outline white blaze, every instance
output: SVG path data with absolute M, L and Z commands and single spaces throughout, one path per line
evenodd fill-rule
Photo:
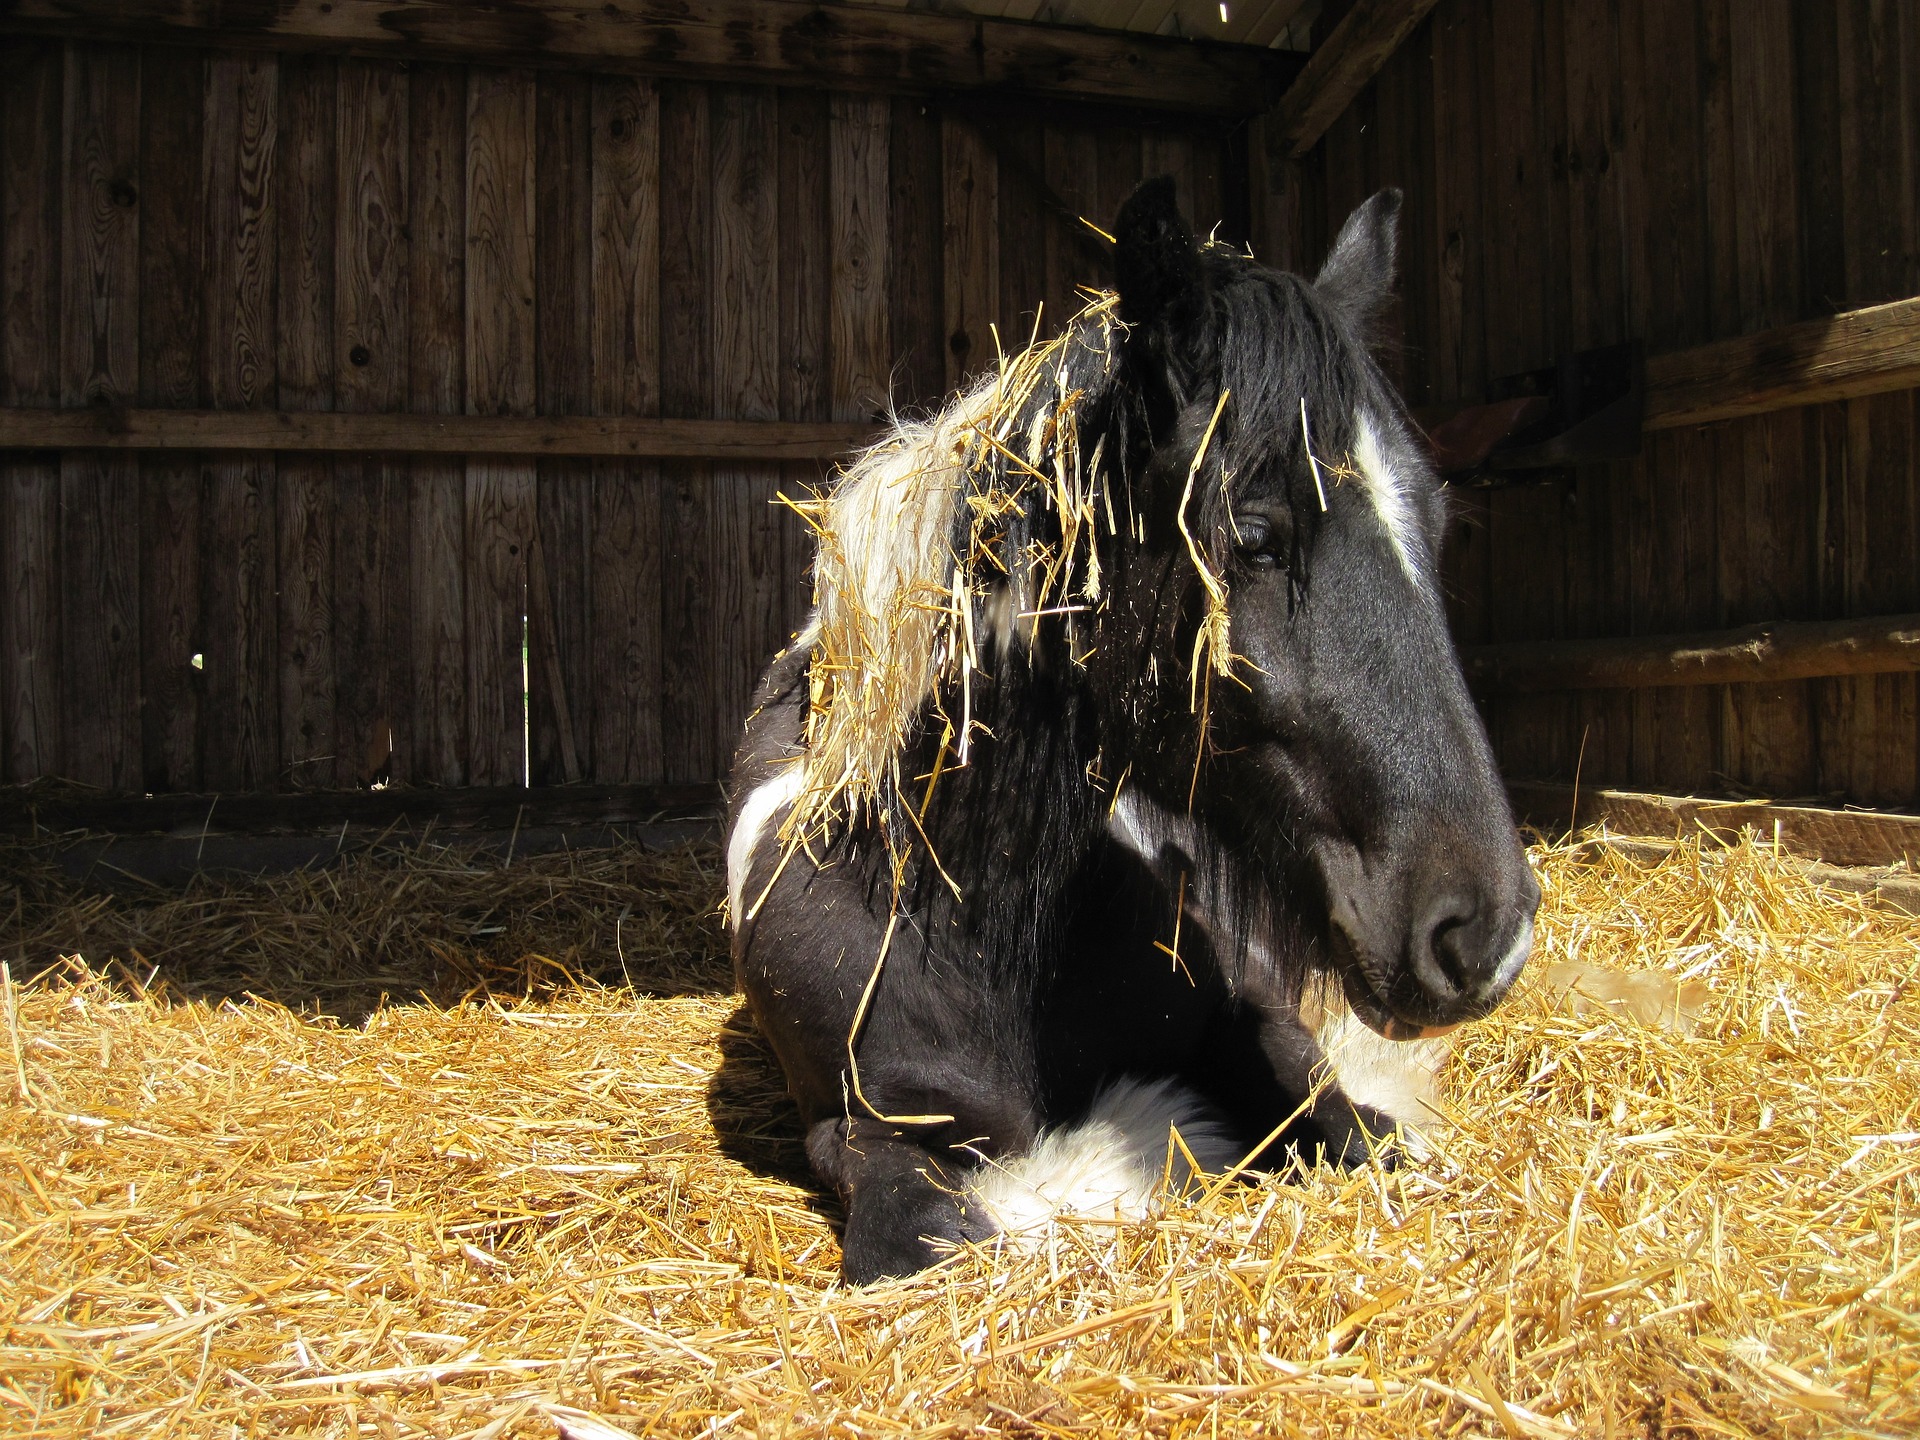
M 1428 588 L 1422 556 L 1422 541 L 1412 502 L 1411 478 L 1395 463 L 1372 416 L 1363 411 L 1356 414 L 1353 457 L 1364 487 L 1406 573 L 1417 587 Z

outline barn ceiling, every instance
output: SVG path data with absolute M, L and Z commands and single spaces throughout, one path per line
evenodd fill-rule
M 1323 7 L 1320 0 L 1184 0 L 852 0 L 858 3 L 1165 35 L 1297 50 L 1307 50 L 1312 23 Z

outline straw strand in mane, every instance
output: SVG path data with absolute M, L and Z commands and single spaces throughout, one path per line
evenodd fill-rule
M 904 798 L 900 759 L 928 718 L 946 728 L 939 764 L 949 751 L 964 764 L 977 722 L 969 713 L 982 624 L 1012 632 L 1020 621 L 1098 601 L 1101 575 L 1091 533 L 1096 520 L 1115 525 L 1098 445 L 1089 456 L 1080 449 L 1082 410 L 1103 391 L 1119 357 L 1114 295 L 1090 292 L 1090 301 L 1057 338 L 1028 345 L 927 421 L 902 421 L 852 463 L 828 496 L 796 505 L 816 535 L 815 603 L 802 783 L 780 833 L 787 846 L 806 843 L 841 820 L 878 813 L 883 826 Z M 958 689 L 961 714 L 945 714 L 942 693 Z M 1035 501 L 1055 518 L 1043 534 L 1035 525 Z

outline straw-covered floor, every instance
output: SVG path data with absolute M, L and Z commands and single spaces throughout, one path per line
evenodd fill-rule
M 1701 978 L 1710 992 L 1692 1037 L 1599 1009 L 1557 1012 L 1539 976 L 1463 1042 L 1450 1069 L 1453 1127 L 1420 1165 L 1241 1184 L 1173 1203 L 1156 1224 L 1067 1228 L 1036 1255 L 969 1255 L 914 1281 L 850 1293 L 837 1288 L 833 1206 L 807 1184 L 779 1080 L 729 989 L 712 852 L 597 852 L 513 863 L 435 851 L 355 859 L 324 873 L 165 895 L 73 885 L 27 850 L 0 857 L 17 902 L 0 933 L 10 972 L 0 1064 L 0 1433 L 42 1435 L 379 1435 L 1060 1434 L 1913 1435 L 1920 1414 L 1920 922 L 1816 889 L 1766 848 L 1678 853 L 1661 864 L 1541 847 L 1543 957 Z

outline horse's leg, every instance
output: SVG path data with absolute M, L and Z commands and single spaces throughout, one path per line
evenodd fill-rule
M 1205 1065 L 1196 1077 L 1205 1093 L 1228 1112 L 1251 1144 L 1275 1135 L 1254 1163 L 1257 1168 L 1282 1168 L 1292 1155 L 1349 1169 L 1366 1163 L 1377 1151 L 1391 1165 L 1396 1120 L 1382 1111 L 1353 1100 L 1334 1079 L 1325 1054 L 1313 1034 L 1290 1013 L 1259 1014 L 1251 1007 L 1241 1007 L 1221 1018 L 1207 1040 Z
M 913 1274 L 935 1263 L 953 1245 L 990 1236 L 994 1228 L 970 1198 L 965 1173 L 889 1126 L 842 1117 L 817 1122 L 807 1133 L 807 1153 L 816 1173 L 836 1187 L 844 1206 L 843 1276 L 855 1286 Z
M 1320 1158 L 1346 1170 L 1365 1164 L 1376 1151 L 1389 1166 L 1397 1160 L 1397 1149 L 1392 1142 L 1396 1127 L 1394 1118 L 1354 1099 L 1339 1084 L 1326 1055 L 1314 1035 L 1293 1017 L 1274 1017 L 1260 1025 L 1259 1045 L 1284 1090 L 1294 1096 L 1286 1114 L 1305 1104 L 1303 1116 L 1317 1137 Z

